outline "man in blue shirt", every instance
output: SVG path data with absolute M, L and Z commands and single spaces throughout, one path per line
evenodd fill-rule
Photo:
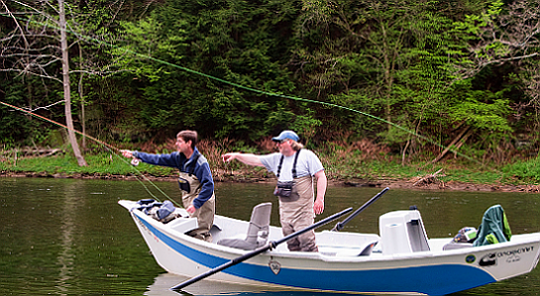
M 137 151 L 121 150 L 123 156 L 130 158 L 135 158 L 149 164 L 172 167 L 179 169 L 179 186 L 182 193 L 182 199 L 184 207 L 191 217 L 197 217 L 198 228 L 191 231 L 188 234 L 196 238 L 211 242 L 212 238 L 210 231 L 213 223 L 215 212 L 215 205 L 214 182 L 207 160 L 198 150 L 196 146 L 197 142 L 197 131 L 183 130 L 178 133 L 176 143 L 177 151 L 169 154 L 150 154 Z

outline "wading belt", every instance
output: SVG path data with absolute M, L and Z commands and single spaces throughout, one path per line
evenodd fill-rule
M 292 171 L 293 179 L 296 179 L 297 177 L 297 173 L 296 168 L 298 157 L 299 154 L 301 149 L 295 153 L 295 157 Z M 282 155 L 280 159 L 280 163 L 279 163 L 277 172 L 276 176 L 279 178 L 282 166 L 282 164 L 284 159 L 284 155 Z

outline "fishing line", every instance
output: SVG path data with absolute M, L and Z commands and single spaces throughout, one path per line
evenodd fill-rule
M 338 108 L 360 114 L 365 116 L 385 123 L 439 147 L 445 149 L 455 154 L 477 163 L 482 164 L 481 162 L 460 152 L 437 142 L 429 138 L 392 122 L 368 113 L 367 113 L 337 104 L 314 100 L 271 92 L 261 90 L 245 86 L 201 72 L 178 65 L 152 57 L 148 55 L 138 53 L 132 50 L 99 40 L 96 38 L 79 34 L 73 31 L 66 29 L 66 32 L 70 33 L 80 38 L 88 41 L 120 50 L 133 55 L 175 68 L 229 85 L 241 89 L 260 94 L 288 99 L 298 101 L 329 106 L 329 107 Z M 12 17 L 36 23 L 48 27 L 60 30 L 59 26 L 54 26 L 48 23 L 45 23 L 20 17 L 10 16 Z M 0 15 L 6 15 L 0 12 Z
M 90 139 L 104 146 L 110 150 L 114 150 L 112 153 L 116 157 L 129 166 L 139 175 L 143 177 L 147 181 L 151 184 L 162 194 L 168 199 L 177 205 L 180 206 L 176 201 L 171 198 L 164 192 L 154 183 L 150 180 L 140 171 L 136 167 L 131 165 L 126 159 L 114 151 L 119 151 L 121 150 L 96 138 L 85 134 L 75 129 L 71 129 L 65 125 L 40 115 L 10 104 L 0 101 L 0 104 L 7 106 L 14 109 L 25 113 L 40 119 L 59 126 L 72 131 L 80 135 Z M 135 177 L 137 180 L 153 198 L 160 202 L 159 198 L 153 194 L 145 184 L 135 174 Z

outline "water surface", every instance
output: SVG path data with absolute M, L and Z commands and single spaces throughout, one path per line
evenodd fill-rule
M 121 199 L 137 200 L 154 196 L 163 201 L 163 194 L 178 199 L 177 184 L 166 182 L 155 183 L 159 190 L 146 183 L 146 187 L 135 181 L 119 181 L 25 178 L 0 178 L 0 295 L 179 295 L 167 289 L 187 279 L 166 273 L 157 265 L 127 211 L 116 203 Z M 400 190 L 392 189 L 353 220 L 342 231 L 378 233 L 378 217 L 388 211 L 408 209 L 412 205 L 416 205 L 422 214 L 427 234 L 431 237 L 452 237 L 463 226 L 478 226 L 485 210 L 495 204 L 501 204 L 506 211 L 513 233 L 540 232 L 539 194 L 521 193 L 453 192 Z M 274 206 L 271 221 L 272 225 L 279 225 L 277 202 L 272 193 L 272 184 L 240 184 L 218 183 L 216 187 L 217 213 L 240 219 L 249 219 L 252 207 L 262 202 L 272 202 Z M 540 271 L 537 269 L 530 273 L 519 277 L 458 293 L 453 295 L 537 295 L 540 290 Z M 269 291 L 258 288 L 201 281 L 185 289 L 193 295 L 252 295 L 282 296 L 327 295 L 330 293 L 320 293 L 277 290 Z M 360 188 L 330 187 L 327 191 L 325 212 L 317 220 L 352 206 L 356 209 L 380 191 L 376 188 Z M 330 229 L 334 225 L 328 225 L 320 229 Z

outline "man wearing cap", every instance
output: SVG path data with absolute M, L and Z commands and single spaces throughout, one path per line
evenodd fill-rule
M 137 159 L 149 164 L 179 168 L 179 186 L 182 193 L 182 198 L 183 204 L 190 217 L 197 217 L 198 227 L 187 234 L 193 237 L 210 242 L 213 240 L 210 231 L 213 223 L 215 212 L 215 205 L 214 182 L 209 165 L 206 159 L 199 151 L 196 146 L 198 136 L 196 131 L 188 130 L 183 130 L 178 133 L 176 142 L 177 152 L 173 152 L 169 154 L 150 154 L 137 151 L 121 150 L 124 157 Z
M 272 172 L 277 176 L 278 180 L 274 194 L 279 197 L 280 220 L 284 237 L 305 228 L 313 224 L 315 215 L 324 212 L 324 200 L 327 184 L 327 179 L 321 161 L 311 150 L 303 149 L 303 145 L 299 143 L 299 137 L 295 132 L 285 129 L 279 136 L 271 138 L 278 145 L 279 153 L 273 153 L 266 155 L 260 155 L 237 153 L 227 153 L 222 156 L 223 160 L 227 162 L 236 159 L 247 165 L 266 167 L 268 171 Z M 315 240 L 315 234 L 313 230 L 287 241 L 289 251 L 317 252 L 318 250 Z M 314 202 L 314 193 L 313 178 L 317 185 L 317 196 Z

